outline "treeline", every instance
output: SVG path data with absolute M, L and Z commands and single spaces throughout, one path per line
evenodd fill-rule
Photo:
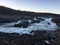
M 58 15 L 59 17 L 59 14 L 46 13 L 39 13 L 26 11 L 15 10 L 10 8 L 8 8 L 4 6 L 0 6 L 0 14 L 7 15 L 22 15 L 26 16 L 24 15 L 31 16 L 51 16 L 56 15 L 54 16 Z
M 2 6 L 0 6 L 0 14 L 9 15 L 30 15 L 35 14 L 33 12 L 29 13 L 31 12 L 25 11 L 16 10 Z

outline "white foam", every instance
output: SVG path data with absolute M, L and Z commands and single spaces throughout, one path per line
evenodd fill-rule
M 29 33 L 33 30 L 55 30 L 59 27 L 58 26 L 50 20 L 52 20 L 52 18 L 45 18 L 45 21 L 41 21 L 40 23 L 36 23 L 32 24 L 26 28 L 23 28 L 19 27 L 21 28 L 15 27 L 6 27 L 0 26 L 0 32 L 13 33 L 14 32 L 22 34 L 26 34 L 24 33 L 31 34 Z M 16 22 L 8 24 L 8 25 L 12 25 L 16 24 L 20 23 L 22 21 L 18 21 L 17 23 Z
M 18 24 L 22 22 L 23 21 L 19 20 L 17 22 L 5 23 L 2 25 L 0 26 L 15 26 L 13 25 Z
M 46 40 L 44 41 L 48 44 L 50 44 L 50 42 Z
M 33 20 L 37 20 L 36 16 Z
M 22 22 L 23 21 L 19 20 L 14 24 L 18 24 Z

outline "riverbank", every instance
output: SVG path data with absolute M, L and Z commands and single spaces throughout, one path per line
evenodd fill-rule
M 28 34 L 23 34 L 21 35 L 17 33 L 8 33 L 0 32 L 0 45 L 54 45 L 56 43 L 54 42 L 55 38 L 54 33 L 49 33 L 45 31 L 34 31 L 34 35 Z
M 55 43 L 56 45 L 60 45 L 60 30 L 56 30 L 55 33 Z

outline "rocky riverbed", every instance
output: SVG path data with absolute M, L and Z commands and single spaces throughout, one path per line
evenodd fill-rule
M 0 45 L 60 45 L 60 30 L 59 32 L 60 28 L 59 30 L 60 26 L 60 14 L 46 13 L 40 13 L 34 12 L 24 11 L 16 10 L 2 6 L 0 6 Z
M 60 29 L 58 30 L 56 30 L 55 33 L 55 43 L 56 45 L 60 45 Z
M 23 34 L 21 35 L 17 33 L 8 33 L 0 32 L 0 45 L 55 45 L 55 39 L 54 32 L 53 34 L 50 30 L 49 32 L 45 31 L 34 31 L 34 34 L 33 35 L 29 34 Z M 32 30 L 31 34 L 33 32 Z
M 58 25 L 52 21 L 52 18 L 36 18 L 36 17 L 32 20 L 18 20 L 17 22 L 7 23 L 1 23 L 0 26 L 0 45 L 55 45 L 56 44 L 55 37 L 56 39 L 55 32 L 57 28 L 58 30 Z M 38 21 L 38 19 L 39 19 L 39 20 Z

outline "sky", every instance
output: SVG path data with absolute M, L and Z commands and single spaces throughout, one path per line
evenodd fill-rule
M 60 14 L 60 0 L 0 0 L 0 5 L 3 6 L 9 7 L 13 9 L 19 10 L 28 11 L 38 12 L 42 12 L 55 13 Z

